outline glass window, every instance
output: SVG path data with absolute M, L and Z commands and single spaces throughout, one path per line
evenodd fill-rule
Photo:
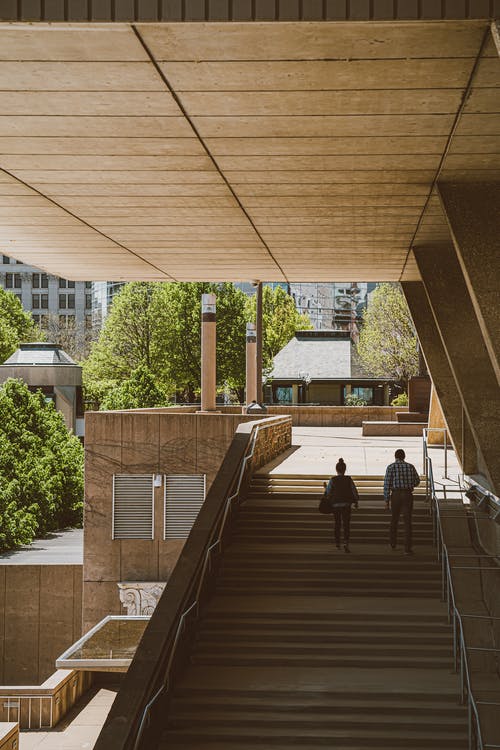
M 91 289 L 92 287 L 92 282 L 86 281 L 85 284 L 85 289 Z
M 6 273 L 5 288 L 11 289 L 14 288 L 22 288 L 22 281 L 21 274 L 11 273 Z
M 3 255 L 3 264 L 10 264 L 10 257 L 5 255 Z
M 75 288 L 75 281 L 68 281 L 67 283 L 67 287 L 73 289 Z
M 62 309 L 66 309 L 67 305 L 67 295 L 65 294 L 59 294 L 59 308 Z
M 23 264 L 23 262 L 18 260 L 16 260 L 16 264 L 21 265 L 19 264 Z
M 352 386 L 351 393 L 359 398 L 364 400 L 368 405 L 373 405 L 374 401 L 374 388 L 370 387 Z M 346 391 L 346 386 L 344 386 L 344 400 L 348 394 Z
M 48 275 L 46 274 L 41 274 L 41 287 L 44 288 L 48 288 Z
M 32 308 L 35 309 L 39 309 L 40 307 L 40 294 L 32 294 Z
M 61 278 L 59 280 L 59 288 L 64 289 L 62 288 L 66 288 L 67 284 L 66 280 Z
M 276 400 L 280 403 L 292 403 L 292 396 L 293 390 L 291 386 L 278 386 L 276 389 Z
M 39 288 L 40 286 L 40 274 L 38 273 L 33 273 L 32 276 L 32 284 L 33 288 Z
M 41 308 L 46 309 L 48 309 L 48 294 L 42 294 L 40 295 L 41 301 Z
M 67 308 L 70 309 L 75 309 L 75 294 L 68 294 L 67 297 Z
M 89 309 L 92 307 L 92 295 L 90 294 L 85 294 L 85 306 L 88 310 Z

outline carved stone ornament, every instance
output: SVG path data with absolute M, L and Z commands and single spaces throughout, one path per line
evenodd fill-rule
M 123 607 L 127 609 L 127 616 L 151 615 L 152 614 L 165 587 L 166 582 L 118 582 L 120 600 Z

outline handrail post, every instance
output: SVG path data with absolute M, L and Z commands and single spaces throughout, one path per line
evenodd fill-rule
M 453 616 L 453 642 L 454 664 L 454 670 L 456 674 L 458 670 L 458 663 L 457 640 L 457 627 L 456 614 L 454 611 Z

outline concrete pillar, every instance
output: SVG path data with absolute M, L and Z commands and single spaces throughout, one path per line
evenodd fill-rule
M 252 323 L 247 323 L 246 328 L 246 381 L 245 402 L 248 406 L 252 401 L 257 401 L 257 376 L 256 341 L 256 326 Z
M 263 297 L 262 282 L 257 283 L 256 298 L 256 395 L 256 399 L 259 404 L 263 404 L 263 389 L 262 385 L 263 363 Z
M 211 293 L 202 295 L 202 324 L 201 347 L 201 411 L 216 411 L 216 295 Z
M 500 384 L 500 293 L 499 289 L 500 269 L 500 181 L 490 183 L 446 183 L 438 184 L 438 192 L 451 232 L 456 252 L 498 383 Z
M 432 388 L 428 424 L 429 428 L 428 439 L 428 443 L 432 445 L 444 445 L 444 436 L 443 427 L 447 432 L 447 427 L 441 407 L 436 392 L 434 385 Z M 447 443 L 449 443 L 449 436 L 447 436 Z M 439 428 L 437 430 L 432 428 Z
M 492 490 L 496 493 L 500 492 L 500 394 L 495 374 L 453 244 L 443 244 L 430 247 L 414 248 L 414 254 L 441 337 L 469 422 L 478 451 L 478 462 Z
M 464 439 L 471 430 L 466 417 L 464 425 L 462 416 L 463 410 L 462 400 L 438 329 L 433 314 L 423 283 L 419 281 L 410 281 L 401 284 L 415 327 L 420 344 L 445 420 L 451 440 L 464 472 L 468 474 L 477 473 L 477 462 L 475 444 L 471 452 L 470 447 L 470 438 L 467 443 L 469 450 L 464 445 Z

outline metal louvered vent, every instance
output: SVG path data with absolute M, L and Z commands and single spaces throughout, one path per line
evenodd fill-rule
M 113 524 L 112 539 L 154 539 L 153 527 L 154 515 L 154 492 L 152 475 L 113 475 Z
M 187 538 L 205 498 L 206 475 L 169 475 L 165 477 L 164 500 L 164 516 L 165 522 L 164 539 L 180 539 Z

